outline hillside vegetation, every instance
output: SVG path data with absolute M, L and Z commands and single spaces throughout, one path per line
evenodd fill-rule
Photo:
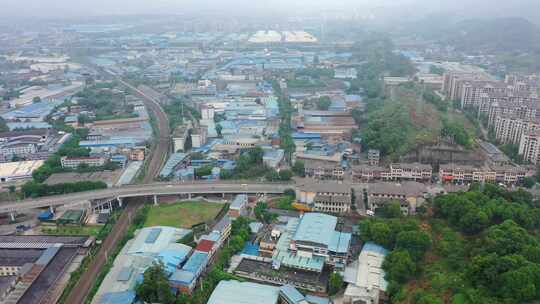
M 455 304 L 503 304 L 522 303 L 540 299 L 540 240 L 537 232 L 540 227 L 540 209 L 530 194 L 523 191 L 509 192 L 488 183 L 483 190 L 480 186 L 474 186 L 469 192 L 452 194 L 436 197 L 431 208 L 422 218 L 398 218 L 372 219 L 361 223 L 361 234 L 364 240 L 379 243 L 391 251 L 383 265 L 389 285 L 388 292 L 393 303 L 430 304 L 446 303 Z

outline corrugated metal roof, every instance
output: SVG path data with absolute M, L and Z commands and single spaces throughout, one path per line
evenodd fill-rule
M 304 297 L 297 289 L 290 285 L 284 285 L 280 287 L 280 292 L 282 296 L 286 298 L 288 303 L 299 303 L 303 301 Z
M 320 297 L 311 295 L 306 295 L 305 298 L 310 304 L 330 304 L 330 300 L 327 298 Z
M 325 214 L 319 213 L 307 213 L 301 218 L 297 229 L 293 237 L 293 241 L 302 241 L 311 242 L 328 246 L 331 242 L 334 236 L 335 228 L 337 224 L 337 218 L 333 216 Z
M 106 293 L 102 295 L 99 301 L 99 304 L 131 304 L 134 302 L 136 295 L 134 291 L 130 290 L 128 291 L 120 292 L 116 292 Z
M 214 290 L 207 304 L 229 304 L 233 303 L 238 304 L 274 304 L 278 303 L 279 295 L 279 288 L 277 287 L 248 282 L 228 281 L 221 281 Z
M 197 244 L 196 249 L 197 250 L 203 252 L 210 252 L 212 249 L 215 243 L 214 241 L 203 239 Z
M 47 248 L 42 254 L 39 259 L 34 264 L 46 266 L 56 255 L 61 248 L 62 244 L 56 244 L 51 247 Z
M 155 242 L 159 236 L 162 230 L 161 228 L 152 228 L 148 234 L 145 239 L 145 243 L 150 244 Z
M 189 271 L 193 273 L 199 273 L 201 269 L 205 267 L 208 260 L 208 253 L 199 251 L 195 251 L 188 260 L 182 269 L 186 271 Z
M 128 281 L 133 273 L 134 269 L 131 267 L 123 267 L 120 271 L 117 277 L 117 281 L 125 282 Z
M 347 253 L 348 251 L 351 239 L 351 234 L 342 232 L 334 231 L 334 233 L 330 243 L 328 245 L 328 250 L 338 253 Z
M 192 272 L 184 270 L 176 270 L 171 276 L 168 281 L 170 281 L 177 284 L 183 284 L 188 285 L 195 279 L 195 275 Z

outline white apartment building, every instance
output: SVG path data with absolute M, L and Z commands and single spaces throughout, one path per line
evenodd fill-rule
M 506 144 L 512 144 L 519 145 L 521 138 L 524 133 L 529 133 L 540 129 L 540 121 L 538 120 L 522 119 L 518 117 L 514 116 L 506 115 L 496 116 L 494 129 L 496 138 L 499 143 Z
M 106 159 L 102 157 L 76 157 L 74 158 L 65 156 L 61 158 L 61 164 L 63 168 L 68 168 L 75 169 L 81 165 L 84 164 L 88 165 L 90 167 L 97 167 L 105 165 L 106 161 Z
M 508 115 L 517 117 L 521 119 L 527 119 L 531 120 L 540 117 L 540 102 L 536 103 L 524 102 L 526 103 L 515 102 L 495 101 L 489 105 L 488 116 L 488 126 L 493 126 L 497 117 L 504 115 Z
M 519 155 L 521 155 L 525 161 L 534 164 L 538 164 L 540 159 L 540 132 L 536 131 L 536 132 L 527 133 L 522 135 L 519 147 Z
M 482 98 L 486 98 L 490 94 L 508 94 L 516 90 L 512 87 L 505 84 L 506 83 L 491 81 L 468 81 L 463 83 L 461 90 L 461 108 L 473 107 L 476 108 L 480 107 Z

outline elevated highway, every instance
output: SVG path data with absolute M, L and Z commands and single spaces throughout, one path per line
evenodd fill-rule
M 273 183 L 254 183 L 232 182 L 195 182 L 191 183 L 155 183 L 138 185 L 134 185 L 75 193 L 9 202 L 0 204 L 0 213 L 12 213 L 35 208 L 54 207 L 73 204 L 79 202 L 90 202 L 96 200 L 119 199 L 139 197 L 155 197 L 173 195 L 208 195 L 243 194 L 282 194 L 287 189 L 295 187 L 289 184 Z

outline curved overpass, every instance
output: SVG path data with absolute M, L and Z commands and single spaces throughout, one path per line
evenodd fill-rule
M 0 213 L 7 213 L 36 208 L 60 206 L 74 203 L 104 199 L 126 198 L 153 196 L 191 194 L 197 195 L 208 194 L 238 194 L 242 193 L 251 194 L 282 194 L 287 189 L 295 187 L 289 184 L 268 183 L 216 182 L 198 182 L 196 183 L 158 183 L 138 185 L 131 185 L 122 187 L 97 190 L 45 197 L 4 203 L 0 205 Z

